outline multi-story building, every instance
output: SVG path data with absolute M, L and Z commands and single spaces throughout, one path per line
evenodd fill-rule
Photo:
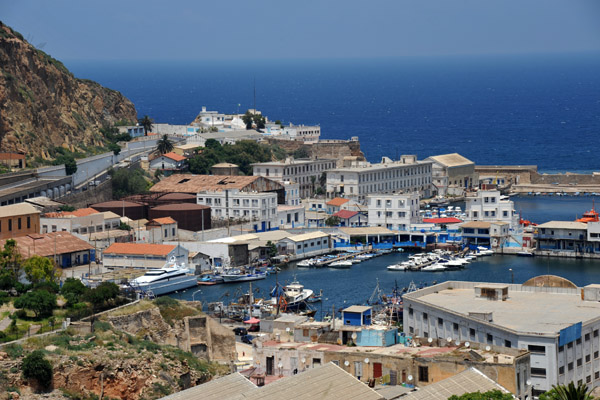
M 210 206 L 213 218 L 223 220 L 230 219 L 248 221 L 256 232 L 260 232 L 273 229 L 279 226 L 278 222 L 277 203 L 277 193 L 270 192 L 260 193 L 253 193 L 243 192 L 236 189 L 231 190 L 213 191 L 202 191 L 198 193 L 197 200 L 198 204 Z
M 293 228 L 297 227 L 301 227 L 305 225 L 305 208 L 301 205 L 279 205 L 277 208 L 278 215 L 278 219 L 279 227 L 285 229 Z
M 555 252 L 574 253 L 594 253 L 598 246 L 598 238 L 592 238 L 594 228 L 598 227 L 598 222 L 585 223 L 574 221 L 549 221 L 536 227 L 537 234 L 536 235 L 537 251 L 541 251 L 551 253 Z M 588 230 L 593 231 L 588 234 Z M 593 239 L 597 239 L 595 244 Z
M 24 236 L 31 234 L 40 233 L 40 212 L 33 205 L 26 203 L 22 203 L 18 204 L 8 205 L 0 207 L 0 239 L 6 239 L 15 237 Z
M 470 221 L 461 225 L 463 242 L 466 245 L 471 245 L 475 247 L 482 246 L 494 248 L 501 248 L 507 245 L 510 238 L 509 224 L 507 222 L 499 221 L 490 222 L 486 221 Z
M 371 194 L 367 196 L 368 216 L 369 226 L 376 226 L 385 227 L 391 230 L 399 230 L 403 231 L 410 230 L 410 226 L 419 222 L 419 194 L 415 192 L 407 194 Z
M 514 202 L 502 198 L 500 191 L 496 190 L 478 190 L 480 191 L 466 197 L 466 203 L 465 212 L 467 221 L 481 221 L 494 222 L 498 221 L 507 222 L 510 226 L 511 232 L 518 233 L 519 229 L 519 217 L 514 208 Z
M 403 155 L 400 161 L 393 161 L 387 157 L 383 157 L 381 163 L 373 164 L 366 162 L 353 162 L 343 167 L 327 171 L 326 193 L 328 198 L 341 197 L 350 198 L 360 202 L 364 202 L 368 194 L 377 193 L 402 193 L 417 192 L 423 197 L 430 197 L 431 191 L 432 161 L 417 161 L 416 156 Z
M 289 206 L 297 206 L 301 204 L 300 191 L 300 186 L 298 183 L 291 181 L 282 181 L 283 185 L 285 189 L 285 204 Z
M 432 167 L 432 182 L 437 195 L 443 196 L 450 195 L 463 195 L 465 191 L 478 186 L 478 176 L 475 172 L 475 164 L 471 161 L 457 153 L 453 153 L 436 156 L 432 156 L 425 159 L 433 162 Z
M 119 228 L 120 222 L 120 216 L 110 211 L 100 212 L 92 208 L 82 208 L 74 211 L 58 212 L 45 213 L 40 219 L 41 229 L 41 233 L 64 231 L 82 235 L 87 235 L 93 233 L 106 231 Z
M 291 140 L 297 140 L 302 141 L 308 143 L 314 143 L 319 141 L 321 131 L 319 126 L 315 126 L 295 125 L 291 124 L 288 126 L 283 126 L 283 134 L 289 136 Z
M 177 221 L 170 217 L 165 217 L 161 218 L 156 218 L 151 220 L 145 224 L 144 229 L 134 229 L 137 240 L 143 242 L 148 243 L 159 244 L 165 241 L 176 240 L 178 236 L 178 228 Z
M 531 355 L 531 382 L 534 396 L 551 389 L 552 385 L 584 382 L 590 387 L 600 386 L 600 285 L 589 285 L 581 289 L 565 279 L 553 276 L 535 277 L 523 284 L 478 283 L 450 281 L 404 295 L 403 325 L 406 333 L 413 336 L 483 343 L 491 347 L 500 346 L 530 350 Z M 528 385 L 526 376 L 521 375 L 517 383 L 521 387 Z
M 296 160 L 290 157 L 283 161 L 278 161 L 252 164 L 254 176 L 261 176 L 281 182 L 288 181 L 292 181 L 297 182 L 300 186 L 300 197 L 305 198 L 311 196 L 320 184 L 325 171 L 336 167 L 336 159 L 314 159 L 316 160 L 302 159 Z

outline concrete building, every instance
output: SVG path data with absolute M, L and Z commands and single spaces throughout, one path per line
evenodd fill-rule
M 104 267 L 111 268 L 138 268 L 142 269 L 159 268 L 163 267 L 173 256 L 178 263 L 187 263 L 189 253 L 187 249 L 179 245 L 157 244 L 133 243 L 114 243 L 104 250 L 102 255 Z
M 281 183 L 283 183 L 285 190 L 285 205 L 292 206 L 296 206 L 300 205 L 301 201 L 300 192 L 300 184 L 296 182 L 292 181 L 285 181 Z
M 437 195 L 442 196 L 450 195 L 453 196 L 462 196 L 466 190 L 478 187 L 479 181 L 478 175 L 475 171 L 475 163 L 457 153 L 440 155 L 428 157 L 427 160 L 432 162 L 432 184 Z
M 419 223 L 419 193 L 410 193 L 408 194 L 371 194 L 367 196 L 368 216 L 369 226 L 376 226 L 385 227 L 391 230 L 405 231 L 410 229 L 411 225 Z
M 56 232 L 64 231 L 73 233 L 83 235 L 110 230 L 118 229 L 120 224 L 120 216 L 110 211 L 100 212 L 92 208 L 83 208 L 71 212 L 67 211 L 59 212 L 52 212 L 44 214 L 40 219 L 41 229 L 41 233 Z
M 36 234 L 40 232 L 40 212 L 32 205 L 28 203 L 17 204 L 2 206 L 0 208 L 0 239 L 13 238 L 30 234 Z
M 326 206 L 327 201 L 326 199 L 318 198 L 310 198 L 302 200 L 302 204 L 303 204 L 307 211 L 320 212 L 326 212 L 327 210 L 327 204 Z
M 520 230 L 519 217 L 518 213 L 514 210 L 514 202 L 510 200 L 501 199 L 501 193 L 497 190 L 480 190 L 475 193 L 468 195 L 465 200 L 466 204 L 465 211 L 467 221 L 484 221 L 493 222 L 500 221 L 508 223 L 512 234 L 519 234 Z
M 573 221 L 549 221 L 536 227 L 537 234 L 536 235 L 537 249 L 549 252 L 559 252 L 588 253 L 593 252 L 595 247 L 593 242 L 588 241 L 588 237 L 596 242 L 598 241 L 597 237 L 592 238 L 594 229 L 598 227 L 598 223 L 585 223 Z M 591 228 L 592 233 L 588 234 L 588 228 Z
M 341 210 L 336 213 L 332 216 L 339 218 L 339 222 L 338 226 L 345 227 L 353 227 L 368 226 L 368 220 L 367 216 L 360 212 L 356 211 L 345 210 Z
M 282 229 L 288 229 L 292 228 L 301 227 L 305 225 L 305 208 L 301 205 L 294 206 L 286 205 L 277 206 L 277 210 L 278 216 L 277 216 L 279 227 Z
M 145 224 L 144 229 L 135 230 L 136 240 L 142 242 L 146 243 L 159 244 L 168 241 L 177 240 L 178 234 L 178 226 L 177 221 L 170 217 L 165 217 L 161 218 L 156 218 L 151 220 Z
M 68 232 L 51 232 L 53 233 L 41 234 L 37 233 L 13 238 L 17 243 L 18 249 L 23 259 L 27 259 L 35 255 L 48 258 L 55 261 L 61 268 L 67 268 L 73 266 L 85 264 L 95 260 L 95 250 L 90 244 L 83 240 L 76 237 Z M 7 239 L 0 241 L 0 248 L 4 248 Z
M 305 198 L 313 195 L 316 188 L 320 186 L 321 178 L 325 171 L 336 167 L 336 159 L 299 159 L 297 160 L 292 157 L 288 157 L 285 161 L 277 161 L 252 164 L 253 168 L 253 174 L 256 176 L 261 176 L 281 182 L 286 181 L 292 181 L 297 182 L 300 186 L 300 197 Z
M 460 225 L 462 230 L 463 244 L 474 247 L 480 246 L 489 247 L 495 249 L 502 248 L 506 246 L 510 239 L 509 223 L 501 221 L 490 222 L 484 221 L 471 221 Z
M 220 113 L 217 111 L 208 111 L 204 105 L 196 118 L 195 122 L 207 127 L 223 127 L 225 122 L 225 114 Z
M 359 202 L 364 202 L 368 194 L 377 193 L 404 193 L 415 192 L 426 198 L 431 196 L 432 161 L 417 161 L 416 156 L 403 155 L 400 161 L 394 161 L 384 156 L 380 163 L 374 164 L 366 162 L 352 162 L 343 167 L 330 170 L 327 173 L 326 193 L 328 198 L 341 197 L 353 199 Z
M 187 168 L 186 157 L 178 154 L 174 152 L 169 152 L 158 157 L 154 159 L 149 162 L 149 168 L 152 170 L 161 170 L 167 176 L 174 173 L 178 173 L 183 171 Z
M 340 197 L 336 197 L 326 202 L 326 208 L 325 210 L 328 215 L 332 215 L 342 210 L 347 210 L 350 202 L 350 200 L 345 198 Z M 317 208 L 319 204 L 317 202 Z M 320 211 L 322 210 L 317 210 Z
M 15 152 L 0 152 L 0 164 L 6 166 L 10 168 L 24 169 L 26 166 L 26 160 L 25 153 L 21 151 Z
M 584 382 L 591 387 L 600 386 L 600 285 L 591 285 L 581 288 L 562 278 L 551 276 L 533 278 L 524 284 L 479 283 L 450 281 L 404 295 L 404 315 L 403 326 L 408 335 L 442 340 L 446 339 L 482 343 L 489 346 L 499 346 L 529 350 L 531 354 L 531 375 L 532 391 L 534 396 L 551 389 L 552 385 Z M 520 374 L 517 384 L 519 388 L 526 388 L 528 376 Z
M 315 126 L 295 125 L 291 124 L 283 127 L 283 135 L 287 135 L 292 140 L 302 141 L 306 143 L 315 143 L 319 141 L 321 131 L 320 126 Z
M 330 250 L 332 246 L 330 235 L 323 232 L 318 231 L 314 232 L 291 236 L 280 240 L 277 245 L 280 254 L 286 254 L 298 256 L 309 256 L 315 254 L 321 254 Z

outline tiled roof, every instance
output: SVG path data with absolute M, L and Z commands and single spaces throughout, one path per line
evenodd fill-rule
M 230 189 L 261 191 L 270 191 L 284 188 L 280 183 L 260 176 L 234 176 L 174 174 L 165 178 L 150 188 L 150 192 L 166 192 L 197 193 L 203 191 L 220 191 Z
M 85 241 L 76 237 L 68 232 L 53 232 L 44 234 L 32 234 L 25 236 L 12 238 L 17 242 L 18 249 L 24 258 L 28 258 L 34 255 L 46 257 L 56 254 L 67 254 L 82 251 L 87 251 L 93 249 L 91 245 Z M 7 239 L 0 241 L 0 245 L 2 249 Z
M 177 246 L 173 245 L 155 244 L 133 243 L 114 243 L 106 249 L 103 253 L 106 254 L 120 254 L 143 255 L 150 255 L 165 256 L 169 254 Z
M 169 217 L 163 217 L 159 218 L 154 218 L 153 220 L 149 221 L 149 224 L 153 222 L 155 222 L 161 225 L 175 224 L 176 222 L 173 218 Z
M 341 210 L 336 213 L 332 215 L 335 216 L 336 216 L 342 219 L 348 219 L 353 217 L 359 213 L 357 211 Z
M 186 157 L 185 157 L 173 152 L 170 152 L 162 155 L 165 157 L 166 157 L 175 161 L 182 161 L 186 159 Z
M 424 223 L 443 224 L 447 224 L 460 223 L 463 221 L 457 218 L 449 217 L 447 218 L 424 218 L 423 221 Z
M 50 212 L 45 214 L 44 217 L 49 218 L 55 218 L 78 217 L 82 217 L 99 213 L 100 212 L 92 208 L 83 208 L 72 211 Z
M 336 197 L 325 204 L 335 206 L 340 206 L 348 202 L 349 202 L 349 200 L 344 198 Z

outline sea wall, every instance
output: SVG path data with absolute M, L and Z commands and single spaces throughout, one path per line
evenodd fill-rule
M 291 153 L 299 149 L 305 145 L 308 150 L 311 158 L 328 158 L 340 160 L 347 156 L 352 156 L 357 157 L 361 160 L 365 160 L 365 156 L 361 150 L 359 140 L 321 140 L 316 143 L 305 143 L 302 141 L 284 140 L 271 138 L 267 138 L 268 142 L 271 144 L 276 144 L 283 148 L 286 152 Z

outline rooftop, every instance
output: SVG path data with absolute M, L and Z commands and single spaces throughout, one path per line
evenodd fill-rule
M 356 305 L 348 307 L 342 311 L 345 312 L 353 312 L 362 313 L 364 312 L 372 309 L 372 307 L 368 306 L 359 306 Z
M 431 161 L 423 160 L 417 160 L 416 163 L 405 163 L 397 161 L 382 163 L 376 163 L 374 164 L 370 163 L 358 166 L 335 168 L 330 171 L 341 172 L 370 172 L 387 169 L 394 168 L 408 167 L 418 165 L 431 164 Z
M 83 217 L 99 213 L 100 212 L 92 208 L 82 208 L 72 211 L 51 212 L 45 214 L 44 217 L 49 218 L 60 218 L 79 217 Z
M 445 218 L 424 218 L 423 221 L 424 223 L 443 224 L 449 224 L 460 223 L 463 221 L 459 219 L 452 217 L 449 217 Z
M 341 210 L 334 214 L 332 215 L 343 219 L 348 219 L 353 217 L 360 213 L 356 212 L 358 211 Z
M 159 225 L 162 225 L 175 224 L 176 222 L 173 218 L 169 217 L 164 217 L 160 218 L 155 218 L 149 221 L 147 225 L 152 223 L 153 222 Z
M 288 158 L 284 160 L 267 162 L 256 163 L 250 164 L 253 166 L 275 166 L 304 165 L 313 163 L 318 162 L 332 161 L 336 161 L 336 159 L 326 159 L 322 158 L 318 159 L 300 159 Z
M 459 314 L 464 318 L 470 318 L 468 313 L 492 313 L 493 320 L 490 324 L 518 333 L 555 336 L 563 329 L 580 322 L 585 324 L 589 321 L 600 318 L 600 302 L 582 300 L 580 289 L 534 287 L 512 284 L 508 285 L 508 299 L 504 301 L 493 301 L 475 297 L 475 287 L 482 285 L 495 285 L 491 283 L 463 282 L 459 281 L 449 281 L 428 288 L 409 293 L 404 296 L 406 306 L 407 300 L 423 303 L 445 311 Z
M 342 227 L 338 229 L 343 233 L 351 236 L 353 235 L 357 236 L 362 235 L 396 235 L 396 233 L 384 227 Z
M 17 242 L 18 249 L 24 258 L 28 258 L 34 255 L 45 257 L 52 256 L 56 254 L 65 254 L 91 250 L 95 248 L 85 241 L 80 239 L 68 232 L 53 232 L 44 234 L 33 234 L 25 236 L 12 238 Z M 4 246 L 6 240 L 1 240 L 0 246 Z
M 573 221 L 550 221 L 545 223 L 544 223 L 537 226 L 537 229 L 545 228 L 550 229 L 570 229 L 587 230 L 587 224 L 585 223 Z
M 331 200 L 326 203 L 327 205 L 336 206 L 340 206 L 350 201 L 348 200 L 350 199 L 340 198 L 342 197 L 337 197 Z
M 0 218 L 5 217 L 9 217 L 21 215 L 36 214 L 40 214 L 40 211 L 30 204 L 26 203 L 17 203 L 19 204 L 8 205 L 0 207 Z
M 182 161 L 186 159 L 186 157 L 185 157 L 173 152 L 171 152 L 163 154 L 163 156 L 173 160 L 176 161 Z
M 174 245 L 156 244 L 134 243 L 114 243 L 104 250 L 104 254 L 146 255 L 151 255 L 164 256 L 168 255 L 168 254 L 177 247 Z
M 256 385 L 239 373 L 237 372 L 215 379 L 200 385 L 176 393 L 163 398 L 161 400 L 183 400 L 192 399 L 215 400 L 228 399 L 239 394 L 245 393 L 249 391 L 257 389 Z
M 491 226 L 491 222 L 487 221 L 469 221 L 461 225 L 461 228 L 472 228 L 489 229 Z
M 474 165 L 473 162 L 457 153 L 452 153 L 448 154 L 441 155 L 428 157 L 428 159 L 434 161 L 447 167 L 452 167 L 468 165 Z
M 330 236 L 329 234 L 319 231 L 315 231 L 317 232 L 313 232 L 296 235 L 289 236 L 288 239 L 297 242 L 314 239 L 317 239 Z
M 244 190 L 249 186 L 261 182 L 266 182 L 265 186 L 271 185 L 271 190 L 283 188 L 280 184 L 260 176 L 240 176 L 218 175 L 201 175 L 179 174 L 175 174 L 161 180 L 149 190 L 155 192 L 170 192 L 197 193 L 201 191 L 220 191 L 228 189 L 233 189 Z

